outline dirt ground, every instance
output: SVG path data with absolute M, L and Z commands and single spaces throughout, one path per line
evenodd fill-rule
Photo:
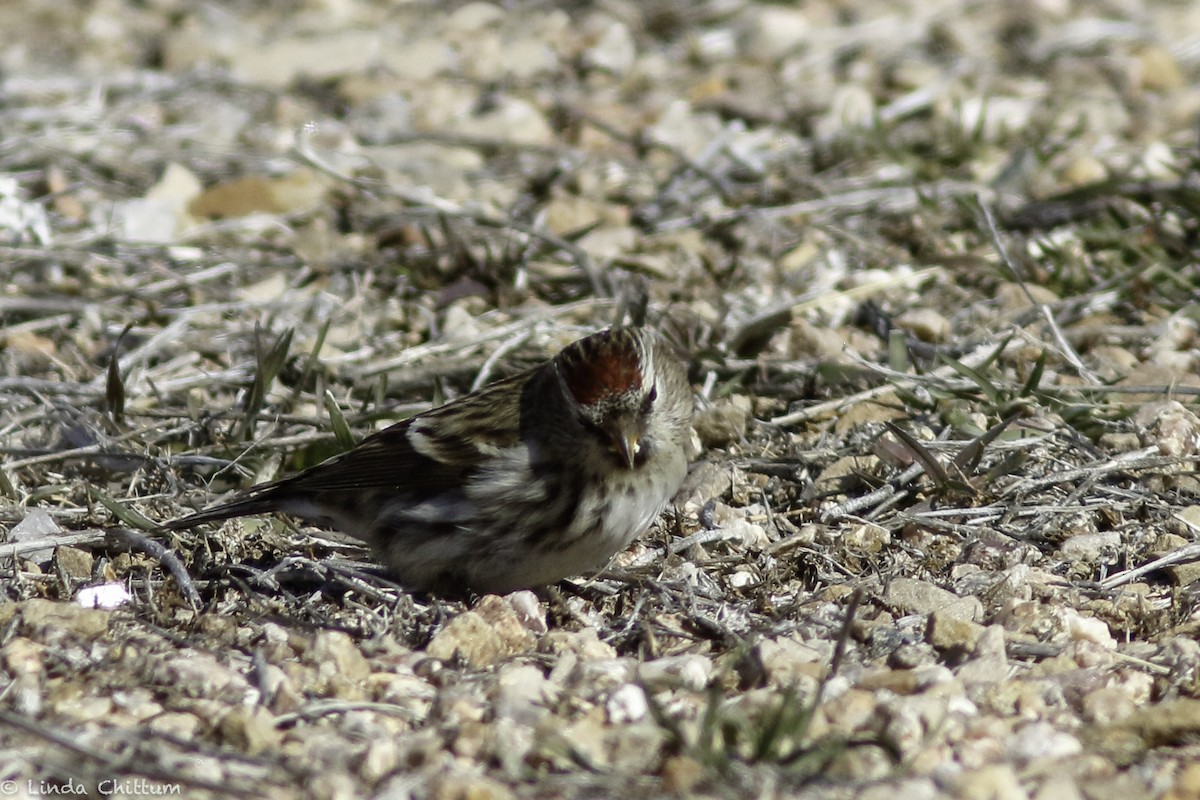
M 55 795 L 489 800 L 548 797 L 1200 798 L 1200 514 L 1198 378 L 1200 7 L 1191 2 L 1049 0 L 914 2 L 505 2 L 26 0 L 0 9 L 0 798 Z M 408 595 L 352 540 L 281 517 L 257 517 L 170 535 L 155 527 L 253 484 L 314 465 L 375 430 L 534 364 L 645 303 L 646 318 L 685 356 L 697 403 L 693 470 L 669 511 L 605 570 L 532 593 L 462 598 Z

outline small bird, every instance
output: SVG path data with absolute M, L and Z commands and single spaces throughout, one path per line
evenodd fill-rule
M 547 362 L 373 434 L 348 451 L 296 475 L 251 488 L 235 500 L 165 524 L 166 529 L 184 529 L 202 523 L 267 512 L 284 512 L 339 530 L 369 543 L 404 586 L 415 591 L 501 593 L 547 584 L 603 566 L 656 519 L 682 483 L 688 469 L 684 443 L 689 441 L 693 399 L 683 365 L 655 333 L 639 326 L 604 330 L 572 343 Z

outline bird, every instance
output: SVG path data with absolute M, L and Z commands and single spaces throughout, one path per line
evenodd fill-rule
M 568 345 L 546 362 L 374 433 L 349 450 L 293 476 L 252 487 L 233 500 L 167 523 L 168 531 L 260 513 L 287 513 L 366 541 L 402 586 L 415 592 L 499 594 L 551 584 L 601 568 L 656 520 L 686 477 L 694 399 L 683 363 L 657 333 L 644 326 L 605 329 Z

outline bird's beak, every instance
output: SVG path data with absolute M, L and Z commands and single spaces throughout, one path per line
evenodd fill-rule
M 635 466 L 635 460 L 640 451 L 640 432 L 636 421 L 631 419 L 617 422 L 610 432 L 614 449 L 622 458 L 625 464 L 632 470 Z

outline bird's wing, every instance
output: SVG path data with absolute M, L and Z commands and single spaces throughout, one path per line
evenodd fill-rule
M 492 384 L 481 391 L 403 421 L 365 438 L 354 448 L 294 476 L 252 487 L 234 500 L 165 525 L 169 528 L 186 528 L 199 523 L 288 508 L 294 501 L 333 497 L 338 493 L 396 492 L 419 500 L 461 487 L 470 473 L 486 460 L 520 443 L 520 394 L 528 372 Z
M 349 451 L 277 484 L 299 492 L 394 488 L 417 494 L 438 490 L 448 483 L 461 483 L 463 476 L 488 458 L 519 443 L 520 406 L 520 387 L 524 384 L 524 374 L 492 384 L 483 390 L 391 426 L 368 437 Z

